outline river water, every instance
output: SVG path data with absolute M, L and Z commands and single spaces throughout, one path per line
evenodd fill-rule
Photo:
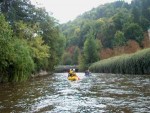
M 83 73 L 76 73 L 80 77 L 79 81 L 72 82 L 67 80 L 67 73 L 55 73 L 54 75 L 43 77 L 36 78 L 31 80 L 24 83 L 20 83 L 12 84 L 9 83 L 5 84 L 0 84 L 0 113 L 150 113 L 150 75 L 127 75 L 105 74 L 95 73 L 90 77 L 85 77 Z

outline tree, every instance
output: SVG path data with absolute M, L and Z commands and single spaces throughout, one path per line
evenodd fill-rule
M 80 53 L 80 49 L 76 46 L 73 53 L 72 60 L 73 60 L 73 64 L 76 65 L 78 64 L 78 58 Z
M 33 60 L 34 60 L 35 66 L 36 67 L 35 71 L 39 71 L 40 69 L 44 69 L 44 71 L 48 67 L 46 62 L 50 56 L 49 51 L 49 46 L 46 44 L 45 43 L 43 39 L 40 35 L 36 33 L 38 29 L 40 28 L 36 26 L 36 24 L 32 27 L 26 24 L 22 21 L 18 21 L 20 22 L 15 22 L 15 26 L 14 27 L 16 31 L 14 34 L 15 34 L 17 38 L 21 39 L 23 41 L 27 41 L 28 45 L 29 46 L 31 55 Z
M 34 67 L 35 66 L 30 51 L 30 49 L 26 41 L 24 40 L 16 39 L 14 43 L 13 42 L 14 52 L 14 60 L 13 60 L 11 65 L 9 65 L 8 72 L 9 72 L 8 77 L 8 81 L 11 82 L 15 82 L 24 81 L 28 79 L 31 75 L 32 71 L 33 73 Z M 10 71 L 11 69 L 11 73 Z
M 84 55 L 85 63 L 87 67 L 92 63 L 93 63 L 99 60 L 99 54 L 98 56 L 97 46 L 96 42 L 92 36 L 92 33 L 90 33 L 84 44 L 84 48 L 83 49 Z
M 143 30 L 143 31 L 147 31 L 150 25 L 150 21 L 142 16 L 141 19 L 140 23 L 139 23 Z
M 3 15 L 0 15 L 0 54 L 0 74 L 1 72 L 0 82 L 5 81 L 3 80 L 8 81 L 12 82 L 12 81 L 16 82 L 25 80 L 29 77 L 31 73 L 34 69 L 34 65 L 33 60 L 31 56 L 29 47 L 26 41 L 24 40 L 18 39 L 14 36 L 10 26 L 9 26 L 8 22 L 6 22 Z
M 115 33 L 115 37 L 113 41 L 113 45 L 116 46 L 123 46 L 125 44 L 125 40 L 124 33 L 120 31 L 118 31 Z
M 71 65 L 72 63 L 72 59 L 70 53 L 66 52 L 62 55 L 62 64 L 65 65 Z
M 44 70 L 48 68 L 48 65 L 46 61 L 48 61 L 49 56 L 50 58 L 49 50 L 49 46 L 45 44 L 44 43 L 43 39 L 41 38 L 43 37 L 37 36 L 35 37 L 30 41 L 28 43 L 31 50 L 29 51 L 31 51 L 31 55 L 33 59 L 36 66 L 35 72 L 36 71 L 40 71 L 38 70 L 42 69 Z
M 63 53 L 61 52 L 60 51 L 60 46 L 64 45 L 65 46 L 63 43 L 65 43 L 65 40 L 62 40 L 62 37 L 60 33 L 59 34 L 59 30 L 55 23 L 54 18 L 50 17 L 47 12 L 43 9 L 37 9 L 37 13 L 36 13 L 37 15 L 33 18 L 37 21 L 34 22 L 38 21 L 39 23 L 40 30 L 39 35 L 42 36 L 43 40 L 46 42 L 43 42 L 49 46 L 49 54 L 51 54 L 48 60 L 49 61 L 48 64 L 48 68 L 49 66 L 48 70 L 52 71 L 54 68 L 54 66 L 58 64 L 60 59 L 59 56 L 60 58 L 60 53 Z M 62 48 L 64 48 L 63 46 Z
M 134 22 L 139 24 L 141 20 L 140 19 L 142 15 L 142 7 L 141 0 L 132 0 L 131 4 L 132 8 L 131 13 L 132 11 L 133 19 Z
M 129 23 L 131 24 L 126 24 L 124 27 L 124 34 L 126 39 L 129 40 L 129 39 L 137 41 L 139 43 L 142 41 L 143 37 L 143 31 L 141 27 L 136 23 Z
M 99 39 L 101 40 L 103 47 L 107 48 L 106 47 L 112 48 L 113 44 L 112 46 L 112 41 L 115 33 L 116 31 L 115 26 L 112 20 L 110 19 L 104 19 L 104 21 L 105 21 L 101 27 L 99 34 L 100 32 L 100 38 Z
M 142 3 L 142 14 L 144 17 L 145 18 L 148 20 L 150 20 L 150 1 L 148 0 L 143 0 L 141 1 Z
M 4 15 L 0 14 L 0 71 L 2 74 L 6 72 L 3 72 L 7 70 L 5 69 L 10 65 L 11 61 L 15 58 L 13 58 L 14 56 L 13 41 L 14 41 L 12 36 L 13 34 L 13 33 L 10 26 L 9 27 L 8 21 L 7 23 L 4 17 Z
M 83 54 L 79 54 L 78 60 L 79 68 L 80 71 L 84 71 L 87 67 L 84 57 L 84 55 Z
M 81 47 L 79 48 L 83 47 L 85 41 L 88 33 L 89 33 L 92 27 L 91 26 L 91 25 L 89 21 L 85 21 L 83 25 L 82 26 L 81 32 L 80 33 L 78 46 Z
M 16 21 L 23 20 L 24 22 L 28 22 L 31 21 L 36 13 L 34 12 L 35 10 L 35 6 L 31 4 L 31 1 L 29 0 L 5 0 L 1 1 L 1 11 L 5 16 L 8 21 L 9 21 L 12 26 L 13 26 Z
M 124 8 L 121 8 L 117 11 L 119 12 L 115 14 L 112 18 L 113 22 L 115 26 L 116 30 L 122 30 L 124 24 L 128 22 L 131 22 L 132 20 L 131 15 L 128 10 Z
M 149 17 L 150 11 L 150 1 L 148 0 L 134 0 L 131 2 L 132 10 L 133 18 L 135 23 L 137 23 L 142 27 L 144 31 L 148 31 L 147 30 L 150 24 L 150 15 Z
M 63 53 L 59 51 L 61 45 L 62 46 L 64 42 L 59 38 L 63 38 L 60 35 L 59 30 L 57 26 L 58 24 L 54 18 L 50 16 L 48 12 L 43 8 L 38 8 L 31 4 L 30 0 L 3 0 L 5 1 L 1 1 L 1 13 L 2 11 L 5 15 L 5 16 L 11 25 L 13 29 L 17 36 L 20 35 L 19 37 L 31 39 L 34 32 L 35 33 L 39 35 L 43 38 L 44 42 L 45 45 L 46 43 L 49 47 L 49 54 L 51 54 L 51 56 L 49 58 L 49 70 L 53 70 L 54 69 L 54 65 L 58 64 L 60 53 L 62 54 Z M 27 25 L 19 23 L 19 25 L 19 27 L 17 28 L 15 23 L 20 21 L 21 19 L 22 23 L 25 23 Z M 35 30 L 37 31 L 31 31 L 33 30 L 32 28 L 36 25 L 38 25 L 38 29 Z M 16 34 L 18 33 L 18 28 L 22 28 L 25 30 L 21 31 L 20 34 Z M 24 25 L 23 26 L 20 26 L 20 25 Z M 28 29 L 26 29 L 23 28 L 27 28 Z

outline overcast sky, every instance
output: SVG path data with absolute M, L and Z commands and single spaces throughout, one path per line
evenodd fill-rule
M 36 2 L 41 3 L 38 5 L 45 7 L 47 11 L 52 13 L 52 16 L 58 20 L 60 24 L 61 23 L 65 23 L 69 21 L 69 20 L 73 20 L 74 19 L 81 14 L 92 9 L 93 8 L 105 3 L 117 1 L 118 0 L 31 0 L 32 2 Z M 131 0 L 130 0 L 123 0 L 129 2 L 130 4 Z

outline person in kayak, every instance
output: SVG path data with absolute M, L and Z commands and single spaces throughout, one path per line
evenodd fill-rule
M 68 77 L 71 76 L 77 76 L 74 70 L 72 69 L 71 68 L 68 72 Z
M 71 81 L 80 80 L 80 78 L 76 75 L 75 70 L 71 69 L 68 71 L 68 80 L 73 80 Z
M 91 71 L 90 73 L 89 69 L 85 71 L 85 76 L 91 76 Z

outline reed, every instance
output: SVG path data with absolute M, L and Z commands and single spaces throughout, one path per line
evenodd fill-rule
M 126 54 L 119 56 L 114 57 L 102 60 L 95 63 L 94 63 L 89 67 L 90 71 L 94 72 L 103 73 L 112 73 L 129 74 L 150 74 L 150 48 L 147 48 L 132 54 Z

